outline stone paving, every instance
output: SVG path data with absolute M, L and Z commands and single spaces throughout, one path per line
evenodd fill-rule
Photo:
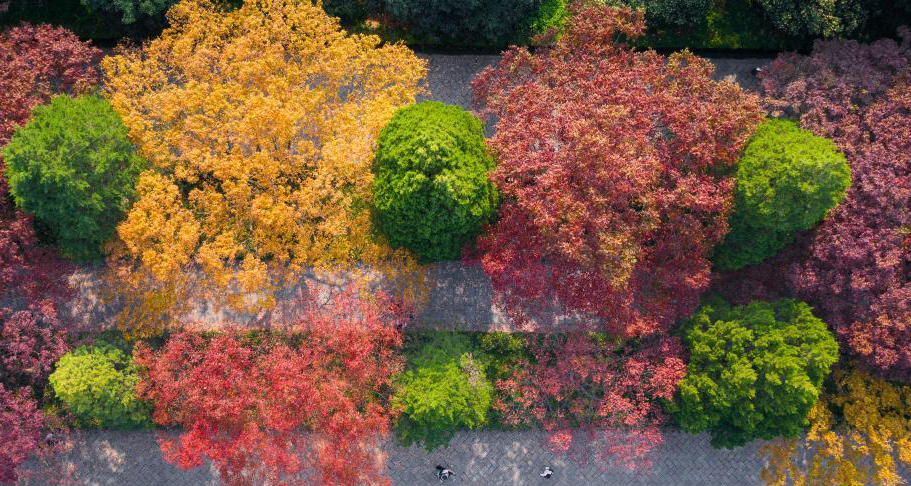
M 757 443 L 733 450 L 716 450 L 710 446 L 706 434 L 690 435 L 672 432 L 666 434 L 665 441 L 651 456 L 653 467 L 647 472 L 635 473 L 619 468 L 589 466 L 554 457 L 543 444 L 544 435 L 537 432 L 508 432 L 485 431 L 458 433 L 448 447 L 429 453 L 415 446 L 404 448 L 389 443 L 384 446 L 388 454 L 387 470 L 394 486 L 415 486 L 439 484 L 434 467 L 441 463 L 456 472 L 451 485 L 504 486 L 742 486 L 761 485 L 758 474 L 762 466 Z M 73 451 L 59 458 L 71 467 L 75 485 L 87 486 L 217 486 L 221 484 L 212 468 L 207 465 L 184 471 L 164 461 L 157 445 L 154 431 L 94 431 L 82 433 Z M 547 464 L 555 470 L 555 475 L 548 481 L 537 475 Z M 46 481 L 36 475 L 22 486 L 39 486 Z

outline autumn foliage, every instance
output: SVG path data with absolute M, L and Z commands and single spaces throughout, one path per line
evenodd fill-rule
M 554 451 L 575 458 L 622 466 L 632 469 L 647 469 L 650 465 L 649 452 L 662 442 L 661 426 L 668 420 L 660 404 L 661 400 L 672 400 L 686 369 L 683 347 L 678 338 L 661 338 L 638 347 L 632 346 L 625 347 L 602 336 L 577 333 L 569 335 L 554 334 L 532 337 L 529 341 L 530 359 L 521 359 L 514 367 L 513 376 L 497 381 L 496 385 L 500 393 L 493 406 L 507 425 L 532 425 L 542 427 L 549 432 L 549 444 Z
M 616 40 L 639 36 L 644 28 L 642 13 L 590 5 L 576 12 L 556 47 L 532 52 L 520 47 L 506 52 L 498 66 L 483 71 L 473 83 L 474 94 L 485 115 L 498 117 L 497 132 L 488 142 L 499 164 L 491 175 L 502 195 L 501 218 L 481 242 L 481 263 L 492 280 L 497 298 L 515 320 L 529 323 L 553 307 L 600 318 L 610 332 L 626 336 L 641 335 L 668 329 L 676 319 L 690 314 L 698 304 L 698 296 L 708 284 L 711 250 L 725 235 L 733 187 L 731 172 L 741 149 L 763 116 L 757 99 L 730 82 L 712 80 L 712 64 L 685 51 L 666 58 L 652 51 L 634 52 Z
M 142 369 L 141 397 L 155 401 L 153 419 L 160 425 L 181 425 L 185 430 L 179 440 L 161 439 L 161 445 L 167 459 L 186 469 L 198 466 L 210 459 L 228 485 L 286 484 L 340 485 L 385 484 L 381 452 L 377 442 L 388 434 L 391 415 L 386 400 L 393 375 L 404 366 L 398 354 L 402 338 L 394 326 L 398 317 L 383 305 L 383 298 L 372 303 L 357 299 L 348 291 L 319 306 L 314 301 L 299 324 L 304 334 L 290 342 L 268 335 L 255 337 L 231 331 L 211 338 L 187 332 L 172 336 L 162 350 L 154 351 L 140 344 L 134 358 Z
M 406 256 L 371 236 L 369 208 L 372 180 L 370 169 L 377 134 L 397 108 L 412 102 L 421 90 L 426 65 L 402 44 L 382 44 L 376 36 L 349 35 L 316 4 L 292 0 L 256 0 L 228 13 L 207 0 L 186 0 L 169 9 L 170 28 L 138 50 L 122 50 L 119 55 L 105 59 L 106 91 L 142 155 L 155 167 L 138 178 L 137 200 L 117 231 L 125 246 L 118 254 L 119 280 L 132 310 L 122 321 L 136 330 L 157 331 L 155 319 L 187 302 L 187 295 L 200 288 L 213 300 L 237 311 L 256 312 L 274 305 L 273 292 L 285 277 L 309 265 L 321 268 L 347 267 L 359 261 L 382 269 L 410 263 Z M 202 277 L 191 282 L 188 275 L 193 267 L 202 271 Z

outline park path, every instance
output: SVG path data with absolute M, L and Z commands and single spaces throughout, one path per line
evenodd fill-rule
M 395 486 L 418 486 L 438 483 L 432 466 L 445 463 L 457 472 L 453 484 L 504 486 L 548 485 L 561 486 L 624 486 L 645 485 L 678 486 L 748 486 L 760 483 L 758 476 L 761 466 L 756 443 L 734 450 L 718 450 L 711 447 L 706 435 L 690 435 L 673 432 L 667 434 L 665 443 L 652 452 L 653 468 L 650 473 L 638 475 L 615 468 L 605 470 L 569 463 L 552 455 L 543 445 L 541 432 L 511 432 L 479 431 L 459 433 L 447 448 L 429 454 L 415 447 L 405 448 L 387 444 L 389 474 Z M 208 466 L 184 472 L 163 460 L 152 431 L 104 431 L 83 432 L 73 450 L 60 459 L 75 465 L 77 484 L 89 486 L 214 486 L 220 484 Z M 512 330 L 510 322 L 493 303 L 490 282 L 480 268 L 459 262 L 448 262 L 428 266 L 429 303 L 414 317 L 413 326 L 420 328 L 467 330 Z M 498 56 L 459 55 L 421 55 L 429 61 L 428 83 L 432 99 L 471 109 L 470 81 L 483 68 L 496 62 Z M 265 316 L 237 316 L 201 303 L 187 318 L 194 321 L 215 323 L 229 321 L 240 323 L 265 322 L 294 314 L 301 290 L 327 284 L 315 275 L 304 275 L 300 281 L 283 292 L 274 314 Z M 74 320 L 88 327 L 103 326 L 110 321 L 113 311 L 102 304 L 98 297 L 98 268 L 84 267 L 76 274 L 77 296 L 69 310 Z M 717 78 L 730 76 L 749 90 L 758 89 L 750 69 L 763 65 L 770 59 L 714 59 Z M 558 472 L 549 482 L 536 474 L 548 463 Z
M 646 472 L 634 473 L 621 468 L 585 465 L 556 457 L 544 446 L 542 432 L 528 432 L 479 431 L 458 433 L 448 447 L 429 453 L 418 447 L 401 447 L 388 442 L 382 446 L 387 454 L 387 472 L 394 486 L 419 486 L 439 484 L 433 466 L 441 463 L 456 472 L 451 485 L 504 486 L 750 486 L 762 484 L 758 475 L 763 464 L 757 451 L 761 445 L 757 442 L 734 450 L 718 450 L 711 447 L 706 434 L 694 435 L 670 432 L 665 435 L 665 442 L 652 452 L 652 468 Z M 76 486 L 220 486 L 217 475 L 208 464 L 185 472 L 163 460 L 153 431 L 91 431 L 82 433 L 71 451 L 57 458 L 73 472 Z M 545 480 L 537 476 L 546 464 L 556 470 L 553 478 Z M 45 481 L 37 475 L 21 486 L 40 486 Z

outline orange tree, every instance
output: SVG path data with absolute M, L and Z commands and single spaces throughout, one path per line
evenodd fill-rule
M 412 102 L 422 89 L 426 65 L 402 44 L 380 46 L 377 36 L 347 35 L 318 5 L 294 0 L 256 0 L 228 13 L 207 0 L 185 0 L 168 11 L 170 27 L 158 38 L 137 49 L 124 49 L 103 63 L 108 79 L 106 93 L 128 128 L 132 140 L 153 168 L 138 177 L 137 200 L 118 230 L 122 246 L 111 249 L 120 293 L 130 304 L 121 321 L 131 323 L 136 334 L 153 332 L 198 289 L 219 297 L 218 303 L 237 311 L 256 312 L 274 305 L 273 291 L 288 276 L 308 265 L 332 269 L 358 261 L 373 264 L 410 264 L 410 258 L 371 236 L 368 207 L 372 177 L 369 169 L 377 135 L 397 108 Z
M 834 389 L 822 396 L 809 414 L 810 427 L 804 440 L 778 440 L 762 448 L 768 463 L 761 475 L 766 484 L 773 486 L 795 485 L 800 486 L 837 484 L 848 486 L 862 486 L 868 484 L 891 486 L 905 484 L 899 473 L 900 469 L 911 466 L 911 387 L 895 384 L 858 369 L 839 369 L 834 374 Z

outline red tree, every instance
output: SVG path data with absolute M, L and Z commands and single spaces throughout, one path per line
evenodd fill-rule
M 258 339 L 230 331 L 211 339 L 187 332 L 173 336 L 162 350 L 155 352 L 139 345 L 134 359 L 145 369 L 139 390 L 142 396 L 155 402 L 154 420 L 161 425 L 182 425 L 186 430 L 177 442 L 164 439 L 160 443 L 167 459 L 186 469 L 201 465 L 204 458 L 211 459 L 227 484 L 302 484 L 337 485 L 388 484 L 376 443 L 387 435 L 391 416 L 385 402 L 392 377 L 404 364 L 398 353 L 402 337 L 393 325 L 398 318 L 382 302 L 367 303 L 346 292 L 323 306 L 312 305 L 299 324 L 306 331 L 295 346 L 273 337 Z
M 514 425 L 539 425 L 551 432 L 550 443 L 553 449 L 583 459 L 593 459 L 634 469 L 650 467 L 649 452 L 663 440 L 660 428 L 667 420 L 659 400 L 672 400 L 679 382 L 687 372 L 682 346 L 678 338 L 661 338 L 636 350 L 618 352 L 618 346 L 599 342 L 589 334 L 570 335 L 544 335 L 530 339 L 529 344 L 533 360 L 518 363 L 513 378 L 496 382 L 502 397 L 494 405 L 508 423 Z
M 0 483 L 13 482 L 18 478 L 16 468 L 29 457 L 37 452 L 41 446 L 41 433 L 43 425 L 43 416 L 37 405 L 31 398 L 26 389 L 21 389 L 17 392 L 9 391 L 0 383 L 0 443 L 4 444 L 0 452 Z
M 731 169 L 744 143 L 762 118 L 758 99 L 728 81 L 712 81 L 712 64 L 688 53 L 674 54 L 668 59 L 653 52 L 636 52 L 615 41 L 619 37 L 634 38 L 645 29 L 641 13 L 591 5 L 576 12 L 556 47 L 531 53 L 522 47 L 506 52 L 498 67 L 485 70 L 473 83 L 474 94 L 485 115 L 498 118 L 496 134 L 489 143 L 499 162 L 492 176 L 503 196 L 500 220 L 480 242 L 481 261 L 509 315 L 520 322 L 531 322 L 555 308 L 599 318 L 611 332 L 626 336 L 641 335 L 668 328 L 678 318 L 692 312 L 708 282 L 712 247 L 725 235 L 732 191 Z

